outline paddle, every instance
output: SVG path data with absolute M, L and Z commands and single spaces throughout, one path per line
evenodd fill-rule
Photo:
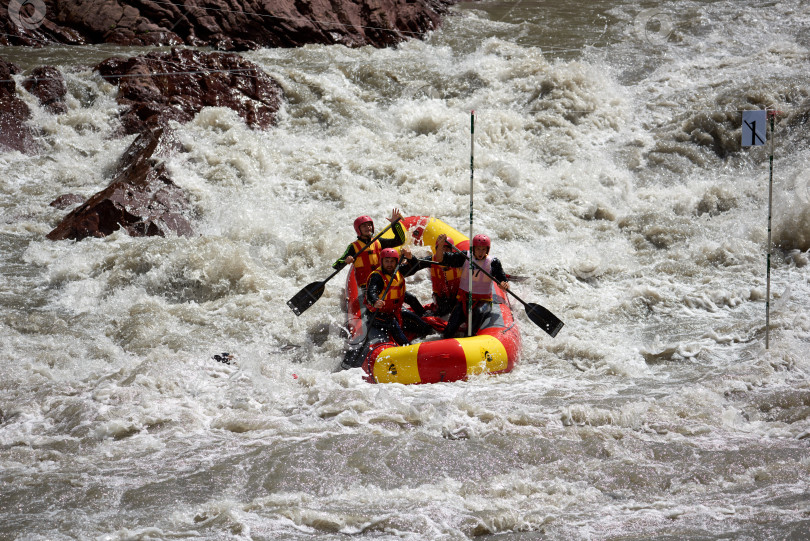
M 343 266 L 335 271 L 323 281 L 313 282 L 309 284 L 290 299 L 286 303 L 298 317 L 317 301 L 323 295 L 326 283 L 341 271 Z M 355 259 L 384 234 L 389 229 L 399 222 L 401 218 L 397 218 L 387 226 L 367 244 L 355 255 Z
M 343 362 L 354 368 L 361 365 L 357 363 L 357 359 L 360 354 L 365 348 L 368 343 L 373 325 L 379 312 L 375 310 L 368 324 L 365 338 L 360 347 L 352 351 L 347 352 L 346 360 Z M 384 290 L 379 299 L 384 301 L 391 286 L 395 282 L 394 278 L 399 270 L 404 259 L 404 254 L 402 254 L 397 262 L 397 264 L 391 276 L 391 280 Z
M 546 308 L 538 304 L 525 302 L 508 288 L 504 290 L 524 305 L 527 315 L 531 321 L 541 328 L 551 336 L 555 337 L 562 328 L 564 323 Z M 473 266 L 477 268 L 487 276 L 494 282 L 498 283 L 495 277 L 479 266 L 474 261 L 470 260 Z M 466 254 L 453 245 L 449 245 L 456 251 L 466 256 Z
M 527 281 L 529 279 L 527 276 L 507 274 L 507 280 L 510 282 L 514 282 L 518 283 Z M 427 264 L 439 266 L 447 268 L 451 268 L 449 264 L 428 260 L 422 260 Z

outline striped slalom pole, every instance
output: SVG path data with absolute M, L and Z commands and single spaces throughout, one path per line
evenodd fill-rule
M 774 151 L 775 141 L 775 118 L 779 111 L 768 109 L 764 110 L 742 110 L 742 128 L 741 147 L 762 146 L 767 144 L 769 124 L 770 138 L 769 175 L 768 203 L 766 277 L 766 314 L 765 337 L 765 350 L 769 349 L 770 306 L 772 239 L 772 210 L 773 188 Z
M 770 308 L 771 270 L 772 240 L 772 230 L 771 226 L 772 216 L 773 171 L 774 155 L 774 130 L 775 118 L 777 111 L 768 111 L 768 116 L 770 116 L 770 145 L 769 168 L 769 189 L 768 212 L 768 222 L 767 226 L 768 236 L 767 242 L 766 301 L 766 325 L 765 346 L 766 350 L 769 349 Z
M 473 206 L 474 198 L 474 134 L 475 112 L 473 109 L 470 115 L 470 132 L 471 140 L 470 147 L 470 215 L 469 220 L 470 224 L 469 243 L 468 248 L 469 252 L 468 295 L 467 310 L 468 314 L 468 336 L 472 336 L 472 295 L 473 273 L 472 265 L 473 253 L 473 241 L 474 231 L 473 227 L 474 205 Z

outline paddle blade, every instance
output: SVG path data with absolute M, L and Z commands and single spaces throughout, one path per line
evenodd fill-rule
M 309 284 L 289 300 L 288 299 L 287 304 L 298 317 L 317 301 L 323 294 L 325 287 L 325 282 L 314 282 Z
M 532 321 L 546 332 L 552 337 L 555 337 L 565 324 L 546 308 L 540 305 L 532 303 L 526 303 L 526 312 L 528 317 Z
M 361 344 L 360 346 L 355 345 L 355 347 L 346 350 L 344 354 L 344 358 L 341 364 L 341 370 L 347 370 L 353 368 L 361 367 L 365 357 L 361 354 L 364 350 L 365 344 Z

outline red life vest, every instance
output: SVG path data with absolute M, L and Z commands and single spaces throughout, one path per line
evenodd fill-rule
M 378 268 L 370 274 L 376 274 L 382 277 L 384 286 L 380 294 L 388 287 L 388 291 L 384 299 L 384 305 L 378 312 L 398 315 L 403 304 L 406 288 L 404 279 L 399 271 L 393 276 L 393 282 L 389 289 L 388 285 L 392 282 L 392 277 L 384 273 Z M 369 310 L 373 310 L 373 305 L 369 303 L 367 295 L 364 302 Z
M 355 278 L 359 287 L 365 287 L 371 273 L 378 267 L 380 262 L 379 258 L 379 254 L 381 250 L 381 245 L 379 240 L 375 240 L 367 249 L 354 258 L 353 264 L 355 271 Z M 367 244 L 359 239 L 352 244 L 355 254 L 359 253 Z
M 433 293 L 440 297 L 454 298 L 458 292 L 460 279 L 462 272 L 462 268 L 444 267 L 440 265 L 431 265 L 430 271 L 431 275 Z

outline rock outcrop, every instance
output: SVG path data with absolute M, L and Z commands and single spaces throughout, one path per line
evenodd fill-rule
M 109 80 L 119 85 L 118 102 L 129 107 L 122 113 L 122 125 L 127 133 L 141 133 L 119 161 L 113 182 L 71 212 L 47 237 L 52 240 L 76 239 L 105 236 L 121 228 L 134 236 L 168 235 L 191 235 L 193 231 L 187 219 L 188 201 L 182 189 L 173 182 L 165 165 L 165 159 L 182 149 L 167 124 L 171 120 L 182 122 L 190 121 L 204 106 L 219 106 L 233 108 L 252 128 L 265 129 L 273 124 L 282 98 L 281 87 L 257 66 L 235 54 L 207 53 L 185 49 L 177 49 L 167 53 L 153 53 L 131 58 L 110 58 L 95 68 Z
M 262 47 L 293 47 L 311 43 L 385 47 L 416 37 L 421 37 L 438 26 L 447 8 L 458 0 L 310 0 L 180 0 L 173 2 L 102 0 L 28 0 L 22 8 L 20 0 L 13 0 L 0 6 L 0 45 L 19 45 L 38 46 L 49 43 L 111 43 L 125 45 L 175 45 L 210 46 L 223 50 L 244 50 Z
M 188 200 L 183 191 L 171 179 L 164 162 L 165 158 L 178 151 L 181 146 L 168 128 L 162 126 L 144 132 L 133 142 L 119 161 L 113 182 L 67 215 L 58 226 L 46 236 L 52 240 L 74 239 L 79 240 L 88 237 L 102 237 L 122 228 L 131 236 L 164 236 L 168 234 L 189 235 L 194 233 L 185 215 L 188 207 Z
M 33 153 L 37 147 L 31 131 L 26 122 L 30 116 L 30 108 L 16 94 L 16 84 L 12 77 L 19 72 L 19 68 L 15 65 L 0 59 L 0 150 L 15 150 L 26 153 Z
M 267 47 L 294 47 L 309 44 L 340 44 L 352 47 L 370 45 L 383 48 L 424 34 L 438 27 L 449 6 L 459 0 L 180 0 L 176 2 L 101 0 L 12 0 L 0 3 L 0 45 L 41 46 L 54 43 L 70 44 L 167 45 L 210 46 L 221 50 L 236 51 Z M 189 49 L 174 49 L 169 53 L 155 52 L 134 58 L 109 58 L 95 68 L 103 76 L 119 86 L 118 101 L 125 106 L 121 116 L 124 133 L 141 133 L 121 160 L 112 184 L 70 212 L 47 237 L 53 240 L 104 236 L 122 228 L 132 235 L 193 234 L 186 216 L 188 202 L 182 190 L 171 179 L 164 159 L 178 148 L 168 125 L 169 121 L 188 122 L 205 106 L 231 107 L 253 128 L 264 129 L 274 124 L 282 96 L 281 87 L 259 68 L 236 54 L 206 53 Z M 31 149 L 36 145 L 25 123 L 31 112 L 17 96 L 11 75 L 19 72 L 13 65 L 0 62 L 0 148 Z M 44 67 L 34 71 L 24 84 L 26 89 L 37 96 L 45 107 L 56 113 L 64 111 L 65 81 L 56 69 Z M 76 204 L 74 198 L 55 199 L 54 205 Z
M 205 106 L 217 106 L 233 108 L 252 128 L 265 129 L 273 124 L 282 98 L 282 91 L 279 85 L 256 65 L 235 54 L 223 53 L 205 53 L 188 49 L 174 49 L 168 53 L 155 53 L 129 58 L 109 58 L 95 68 L 101 75 L 119 86 L 118 102 L 129 107 L 122 114 L 122 125 L 126 133 L 137 133 L 173 119 L 182 123 L 189 121 Z
M 57 114 L 63 113 L 67 111 L 67 107 L 64 100 L 67 93 L 67 86 L 61 73 L 56 67 L 49 66 L 35 68 L 32 72 L 23 82 L 23 87 L 29 92 L 37 97 L 42 105 L 51 112 Z
M 63 210 L 75 206 L 84 202 L 85 198 L 80 195 L 72 193 L 68 193 L 66 194 L 62 194 L 52 201 L 49 205 L 55 208 Z

